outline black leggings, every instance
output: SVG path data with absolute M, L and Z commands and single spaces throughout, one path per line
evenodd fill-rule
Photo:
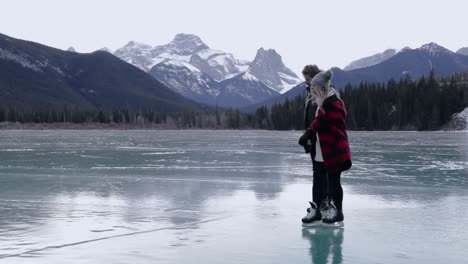
M 331 174 L 327 174 L 325 170 L 324 163 L 313 160 L 313 185 L 312 190 L 314 203 L 319 207 L 328 195 L 328 198 L 333 200 L 334 204 L 338 210 L 342 210 L 343 195 L 343 191 L 340 180 L 341 176 L 341 172 Z

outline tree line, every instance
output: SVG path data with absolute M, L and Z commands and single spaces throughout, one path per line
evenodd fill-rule
M 437 78 L 433 71 L 428 76 L 424 76 L 417 80 L 412 80 L 408 75 L 398 81 L 392 80 L 387 82 L 377 83 L 362 82 L 358 85 L 347 85 L 340 91 L 340 95 L 345 103 L 348 112 L 347 119 L 347 128 L 351 130 L 435 130 L 440 128 L 448 122 L 454 114 L 460 112 L 468 106 L 468 73 L 451 75 L 447 77 Z M 303 115 L 305 94 L 301 94 L 291 100 L 287 100 L 283 103 L 273 105 L 268 113 L 266 108 L 256 110 L 257 117 L 265 118 L 261 123 L 270 123 L 270 129 L 287 130 L 293 129 L 298 130 L 303 129 Z M 258 115 L 259 111 L 263 114 Z
M 353 130 L 431 130 L 439 128 L 450 120 L 453 114 L 461 111 L 468 106 L 468 74 L 455 74 L 448 77 L 437 78 L 432 71 L 428 76 L 424 76 L 417 80 L 413 80 L 409 77 L 381 83 L 371 83 L 363 82 L 358 85 L 347 85 L 340 93 L 348 111 L 347 122 L 348 129 Z M 204 112 L 158 112 L 150 110 L 136 110 L 122 109 L 110 110 L 88 109 L 66 106 L 61 109 L 36 110 L 23 108 L 18 106 L 6 106 L 0 107 L 0 122 L 39 123 L 104 123 L 141 125 L 154 124 L 167 128 L 182 129 L 202 128 L 211 129 L 261 129 L 284 130 L 300 130 L 304 129 L 303 121 L 305 92 L 291 99 L 287 99 L 282 103 L 276 103 L 270 107 L 264 106 L 258 108 L 255 112 L 249 113 L 242 112 L 237 109 L 221 109 L 217 107 L 212 111 Z

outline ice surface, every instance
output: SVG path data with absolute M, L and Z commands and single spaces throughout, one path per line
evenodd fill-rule
M 190 263 L 196 260 L 201 263 L 464 263 L 468 259 L 466 221 L 468 217 L 468 133 L 442 132 L 349 132 L 354 166 L 343 174 L 345 229 L 324 228 L 302 229 L 300 219 L 306 214 L 307 202 L 311 198 L 311 160 L 296 143 L 301 132 L 247 131 L 0 131 L 0 263 Z

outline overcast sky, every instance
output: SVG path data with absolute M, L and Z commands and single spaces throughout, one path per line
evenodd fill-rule
M 164 44 L 172 40 L 176 33 L 192 33 L 200 36 L 205 43 L 212 48 L 230 52 L 242 59 L 252 60 L 258 48 L 273 48 L 277 50 L 288 67 L 299 74 L 305 64 L 314 63 L 325 69 L 333 66 L 344 67 L 352 60 L 380 52 L 388 48 L 417 47 L 429 42 L 435 42 L 454 51 L 462 47 L 468 46 L 468 15 L 468 1 L 464 0 L 340 0 L 237 0 L 233 1 L 213 0 L 167 0 L 163 1 L 137 0 L 128 1 L 118 0 L 39 0 L 3 0 L 1 4 L 0 32 L 14 37 L 30 40 L 63 49 L 73 46 L 80 52 L 90 52 L 105 46 L 114 50 L 133 40 L 153 45 Z

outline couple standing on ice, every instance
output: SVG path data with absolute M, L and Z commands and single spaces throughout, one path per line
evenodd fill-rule
M 305 131 L 299 140 L 299 144 L 304 147 L 306 153 L 310 153 L 313 165 L 313 186 L 312 190 L 313 202 L 310 202 L 310 208 L 307 209 L 307 214 L 302 220 L 303 226 L 314 226 L 322 223 L 330 225 L 341 225 L 344 219 L 342 203 L 343 201 L 343 191 L 340 180 L 342 171 L 348 170 L 352 167 L 351 156 L 346 128 L 346 117 L 347 113 L 344 102 L 341 99 L 339 93 L 331 84 L 333 74 L 331 70 L 326 71 L 322 71 L 315 65 L 306 65 L 302 71 L 306 84 L 307 94 L 304 113 Z

